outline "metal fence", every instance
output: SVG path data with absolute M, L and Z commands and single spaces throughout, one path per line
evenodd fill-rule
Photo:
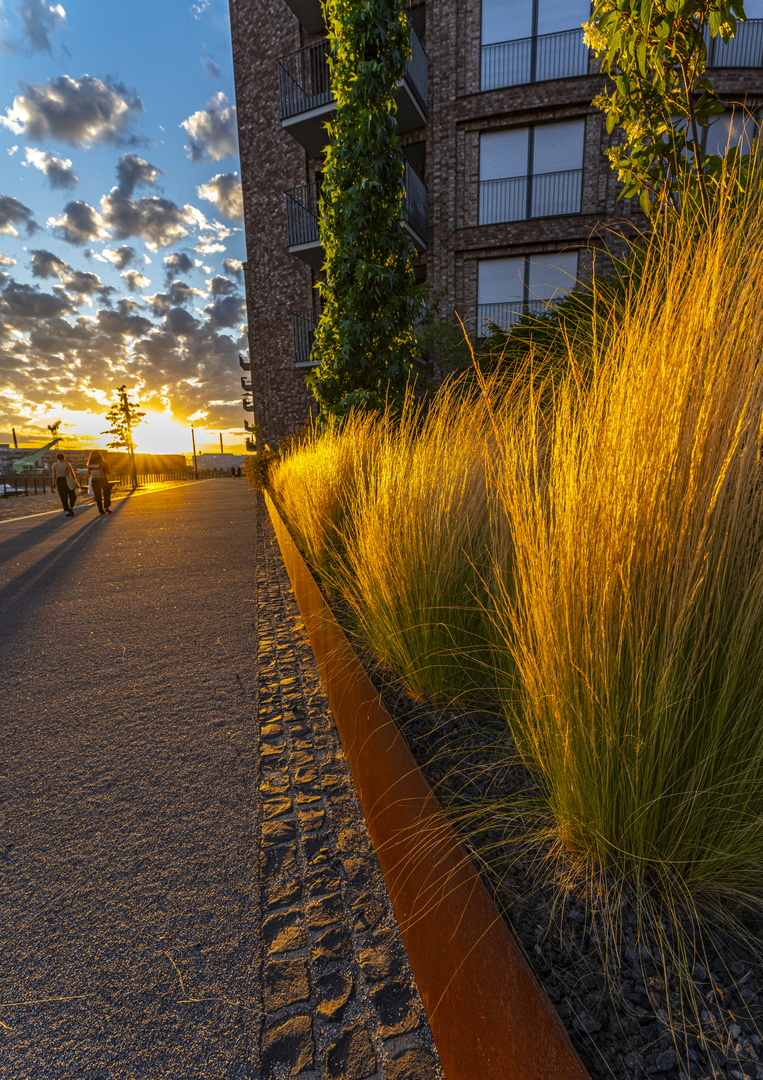
M 57 490 L 49 475 L 41 474 L 11 474 L 0 477 L 0 498 L 8 498 L 20 496 L 31 496 L 51 493 L 55 494 Z M 137 474 L 138 486 L 149 484 L 196 480 L 195 472 L 191 469 L 190 473 L 171 473 Z M 123 489 L 132 486 L 132 478 L 130 474 L 118 474 L 110 477 L 112 487 L 118 486 Z M 220 469 L 199 470 L 198 480 L 230 475 L 229 470 Z M 87 484 L 80 479 L 80 492 L 87 492 Z
M 516 221 L 531 218 L 572 214 L 580 213 L 582 196 L 582 169 L 578 169 L 485 181 L 480 182 L 479 203 L 479 221 L 480 225 Z
M 481 91 L 522 84 L 587 74 L 589 69 L 589 53 L 584 41 L 582 28 L 551 34 L 541 35 L 481 46 Z
M 294 342 L 295 366 L 306 366 L 311 365 L 311 352 L 314 342 L 317 323 L 313 312 L 309 310 L 292 313 L 292 323 Z
M 318 204 L 320 193 L 320 185 L 316 182 L 304 185 L 286 192 L 286 207 L 288 244 L 290 247 L 318 241 L 320 236 L 319 225 L 319 209 Z
M 333 98 L 331 86 L 330 70 L 327 62 L 330 51 L 330 45 L 327 38 L 281 57 L 278 61 L 279 88 L 282 120 L 329 103 Z
M 738 22 L 736 36 L 725 44 L 720 37 L 711 38 L 709 34 L 705 37 L 708 53 L 707 68 L 754 68 L 763 67 L 763 19 L 751 19 L 744 22 Z

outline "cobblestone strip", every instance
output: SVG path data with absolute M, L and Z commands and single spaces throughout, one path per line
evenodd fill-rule
M 331 1080 L 444 1080 L 432 1038 L 319 676 L 264 504 L 258 497 L 257 534 L 258 706 L 260 726 L 262 821 L 260 877 L 262 883 L 264 1019 L 261 1040 L 261 1079 L 276 1080 L 293 1076 Z

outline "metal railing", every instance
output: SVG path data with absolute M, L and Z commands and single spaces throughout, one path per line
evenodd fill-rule
M 0 475 L 0 499 L 23 495 L 28 496 L 47 494 L 57 494 L 57 489 L 50 476 L 44 474 L 20 475 L 14 474 Z M 191 480 L 196 479 L 190 466 L 191 472 L 167 473 L 137 474 L 138 485 Z M 108 480 L 112 488 L 119 486 L 123 489 L 132 486 L 132 477 L 129 472 L 111 475 Z M 199 470 L 199 478 L 209 478 L 219 475 L 229 475 L 229 469 L 213 469 L 211 470 Z M 79 477 L 79 495 L 87 495 L 87 477 Z
M 556 33 L 536 36 L 481 46 L 481 91 L 517 85 L 588 74 L 589 67 L 589 53 L 584 41 L 582 28 Z
M 482 338 L 487 337 L 493 324 L 502 330 L 509 330 L 518 323 L 521 314 L 540 314 L 562 298 L 555 300 L 523 300 L 509 301 L 477 305 L 477 337 Z
M 320 185 L 312 182 L 286 192 L 287 243 L 289 247 L 320 242 L 319 211 Z M 405 162 L 405 201 L 404 218 L 423 240 L 427 239 L 427 189 L 411 166 Z
M 327 38 L 285 55 L 278 60 L 279 88 L 282 120 L 331 103 L 333 99 L 330 68 L 327 61 L 330 54 L 330 44 Z M 428 62 L 426 54 L 414 30 L 410 28 L 411 55 L 406 64 L 404 78 L 423 110 L 427 111 L 428 85 Z
M 292 313 L 292 323 L 294 342 L 295 366 L 306 366 L 311 364 L 311 352 L 314 342 L 317 324 L 313 312 L 309 310 Z
M 428 59 L 423 47 L 412 27 L 410 27 L 410 35 L 411 55 L 406 65 L 404 77 L 422 109 L 426 114 L 428 106 Z
M 330 45 L 327 38 L 281 57 L 278 61 L 279 88 L 282 120 L 330 103 L 333 99 L 330 71 L 327 61 L 330 53 Z
M 736 36 L 725 44 L 720 37 L 711 38 L 709 34 L 705 37 L 708 52 L 707 68 L 756 68 L 763 67 L 763 19 L 750 19 L 745 22 L 738 22 Z
M 404 219 L 425 243 L 427 239 L 428 205 L 428 194 L 425 185 L 408 162 L 405 161 L 405 202 Z
M 576 169 L 480 182 L 479 201 L 479 225 L 523 220 L 532 218 L 580 213 L 582 196 L 582 169 Z
M 316 183 L 311 183 L 286 192 L 286 209 L 288 246 L 290 247 L 319 241 L 319 209 L 320 185 Z

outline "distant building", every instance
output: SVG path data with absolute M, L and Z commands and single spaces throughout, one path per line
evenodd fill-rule
M 411 0 L 408 13 L 412 53 L 397 95 L 397 115 L 406 165 L 407 204 L 404 225 L 417 245 L 416 277 L 429 282 L 433 296 L 445 292 L 439 311 L 450 319 L 457 310 L 474 339 L 484 336 L 491 321 L 508 329 L 521 311 L 543 308 L 591 274 L 594 250 L 602 267 L 604 246 L 647 225 L 635 202 L 617 202 L 619 184 L 603 152 L 618 137 L 607 135 L 604 115 L 589 103 L 607 84 L 584 44 L 581 23 L 590 17 L 590 0 Z M 320 0 L 229 0 L 248 257 L 244 266 L 249 326 L 250 383 L 242 381 L 244 410 L 252 413 L 263 443 L 276 443 L 308 416 L 312 400 L 304 385 L 320 303 L 315 287 L 323 261 L 317 224 L 326 124 L 334 108 Z M 763 101 L 763 0 L 744 0 L 748 19 L 731 42 L 712 41 L 708 57 L 714 84 L 729 109 L 714 125 L 707 139 L 717 149 L 746 138 L 730 110 L 736 102 L 755 112 Z

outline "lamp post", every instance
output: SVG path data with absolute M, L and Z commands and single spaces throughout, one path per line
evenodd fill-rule
M 220 443 L 220 450 L 222 456 L 224 454 L 223 443 L 222 433 L 220 431 L 219 435 Z
M 196 451 L 194 429 L 192 424 L 191 426 L 191 430 L 193 450 L 193 456 L 195 475 L 195 477 L 198 481 L 198 469 Z

